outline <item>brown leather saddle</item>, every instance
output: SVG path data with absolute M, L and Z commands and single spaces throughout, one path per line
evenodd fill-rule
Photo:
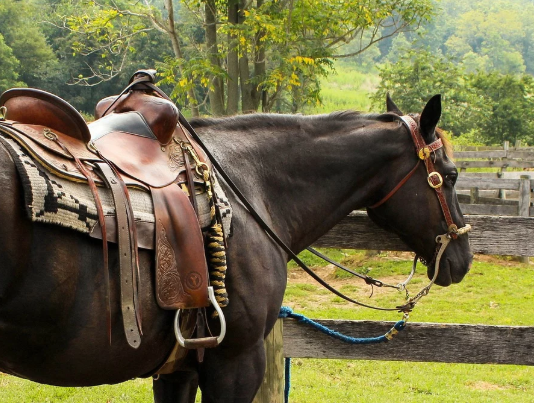
M 203 152 L 179 123 L 179 111 L 163 92 L 154 85 L 154 71 L 141 70 L 134 75 L 125 90 L 117 96 L 105 98 L 96 107 L 96 121 L 87 125 L 83 118 L 69 103 L 54 95 L 37 89 L 19 88 L 6 91 L 0 97 L 0 111 L 3 115 L 0 125 L 0 130 L 15 140 L 46 168 L 63 177 L 89 183 L 99 212 L 99 224 L 103 238 L 104 262 L 107 271 L 107 241 L 116 238 L 119 252 L 122 314 L 125 333 L 129 344 L 136 349 L 140 345 L 142 332 L 137 293 L 139 286 L 137 239 L 137 230 L 129 200 L 128 187 L 135 186 L 149 190 L 152 196 L 155 218 L 156 299 L 162 308 L 172 310 L 205 307 L 211 302 L 208 293 L 208 274 L 203 237 L 196 214 L 195 187 L 209 185 L 210 163 Z M 110 221 L 104 218 L 97 187 L 108 187 L 112 192 L 116 213 L 114 227 L 107 231 Z M 109 276 L 106 272 L 108 287 L 108 331 L 110 333 Z

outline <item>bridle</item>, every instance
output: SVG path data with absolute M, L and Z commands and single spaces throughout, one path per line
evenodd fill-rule
M 412 270 L 408 279 L 395 288 L 404 289 L 406 285 L 414 274 L 418 259 L 427 265 L 434 263 L 434 274 L 429 284 L 421 289 L 414 297 L 410 298 L 407 303 L 400 307 L 396 307 L 401 311 L 407 312 L 411 310 L 420 299 L 427 294 L 437 278 L 439 272 L 440 260 L 446 248 L 452 240 L 456 239 L 461 235 L 468 233 L 471 229 L 469 223 L 459 229 L 454 222 L 442 188 L 443 183 L 443 179 L 440 173 L 436 171 L 432 157 L 438 149 L 443 148 L 443 143 L 440 137 L 430 144 L 426 144 L 420 132 L 418 124 L 413 117 L 407 115 L 399 117 L 403 124 L 408 128 L 415 146 L 415 150 L 418 158 L 416 165 L 389 193 L 376 203 L 368 207 L 368 209 L 374 209 L 382 205 L 386 202 L 411 178 L 423 161 L 427 172 L 427 180 L 430 187 L 434 189 L 447 225 L 447 233 L 436 236 L 436 250 L 433 259 L 427 263 L 423 259 L 416 255 L 414 259 Z

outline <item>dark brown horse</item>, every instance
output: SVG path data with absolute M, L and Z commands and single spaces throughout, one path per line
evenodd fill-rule
M 166 359 L 175 342 L 172 326 L 174 312 L 159 309 L 153 293 L 153 254 L 145 251 L 140 254 L 141 282 L 140 298 L 143 311 L 143 342 L 137 350 L 130 348 L 122 335 L 116 248 L 111 247 L 110 263 L 113 276 L 112 293 L 113 342 L 108 344 L 106 324 L 105 288 L 101 270 L 102 246 L 100 242 L 68 229 L 46 224 L 32 224 L 25 214 L 21 183 L 9 154 L 0 145 L 0 371 L 43 383 L 66 386 L 85 386 L 126 381 L 132 378 L 151 375 Z M 354 209 L 371 206 L 384 198 L 413 168 L 417 160 L 409 130 L 400 120 L 396 107 L 390 101 L 387 114 L 364 114 L 344 112 L 318 116 L 251 115 L 222 119 L 201 119 L 192 122 L 201 138 L 274 231 L 297 253 L 314 242 Z M 206 350 L 203 364 L 197 364 L 193 353 L 181 372 L 165 376 L 154 382 L 155 400 L 160 403 L 191 402 L 199 385 L 203 402 L 251 402 L 261 383 L 265 368 L 263 340 L 276 321 L 286 286 L 286 265 L 288 257 L 262 230 L 232 192 L 228 191 L 234 212 L 232 235 L 229 239 L 227 285 L 230 303 L 224 310 L 228 326 L 226 338 L 219 347 Z M 372 220 L 398 234 L 412 249 L 429 262 L 433 260 L 436 236 L 447 232 L 448 228 L 434 191 L 427 183 L 427 172 L 421 164 L 411 177 L 388 201 L 369 211 Z M 469 269 L 471 258 L 467 236 L 452 241 L 444 253 L 436 283 L 445 286 L 461 281 Z M 443 191 L 453 219 L 458 226 L 464 225 L 454 189 L 457 170 L 442 148 L 434 152 L 435 168 L 443 178 Z M 441 114 L 441 102 L 439 96 L 431 99 L 420 116 L 419 127 L 427 145 L 436 140 L 435 128 Z M 216 334 L 218 324 L 215 320 L 211 325 Z

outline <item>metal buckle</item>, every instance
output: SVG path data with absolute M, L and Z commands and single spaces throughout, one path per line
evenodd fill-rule
M 439 172 L 434 171 L 434 172 L 429 173 L 427 180 L 430 186 L 435 189 L 438 188 L 440 188 L 443 184 L 443 179 Z M 435 176 L 438 178 L 439 182 L 436 184 L 433 183 L 431 177 Z

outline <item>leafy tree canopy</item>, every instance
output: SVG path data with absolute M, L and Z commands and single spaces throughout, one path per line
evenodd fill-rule
M 68 7 L 70 12 L 64 14 L 63 25 L 69 32 L 68 41 L 75 57 L 84 56 L 87 68 L 80 73 L 79 81 L 87 82 L 109 79 L 124 69 L 125 61 L 137 50 L 136 39 L 156 29 L 165 37 L 169 52 L 164 52 L 157 60 L 165 83 L 174 87 L 173 95 L 183 102 L 188 101 L 194 115 L 205 104 L 209 104 L 214 115 L 232 114 L 238 111 L 268 110 L 289 110 L 295 112 L 305 104 L 319 101 L 319 77 L 327 75 L 333 59 L 358 55 L 376 43 L 403 31 L 414 29 L 433 15 L 431 0 L 369 1 L 351 0 L 345 1 L 325 0 L 255 0 L 250 2 L 242 0 L 167 0 L 157 3 L 146 0 L 141 2 L 76 0 L 62 2 L 62 7 Z M 341 46 L 352 42 L 356 44 L 350 50 Z
M 482 71 L 467 73 L 463 67 L 442 56 L 437 56 L 432 52 L 411 50 L 399 58 L 395 64 L 387 64 L 379 71 L 382 80 L 376 93 L 373 97 L 374 103 L 380 108 L 384 103 L 385 95 L 388 91 L 399 107 L 404 111 L 422 110 L 427 100 L 435 94 L 441 93 L 443 97 L 444 112 L 439 126 L 457 136 L 467 133 L 473 138 L 488 144 L 499 144 L 506 140 L 513 142 L 520 140 L 526 143 L 534 144 L 533 130 L 534 126 L 534 79 L 529 75 L 519 76 L 495 72 L 489 73 Z

